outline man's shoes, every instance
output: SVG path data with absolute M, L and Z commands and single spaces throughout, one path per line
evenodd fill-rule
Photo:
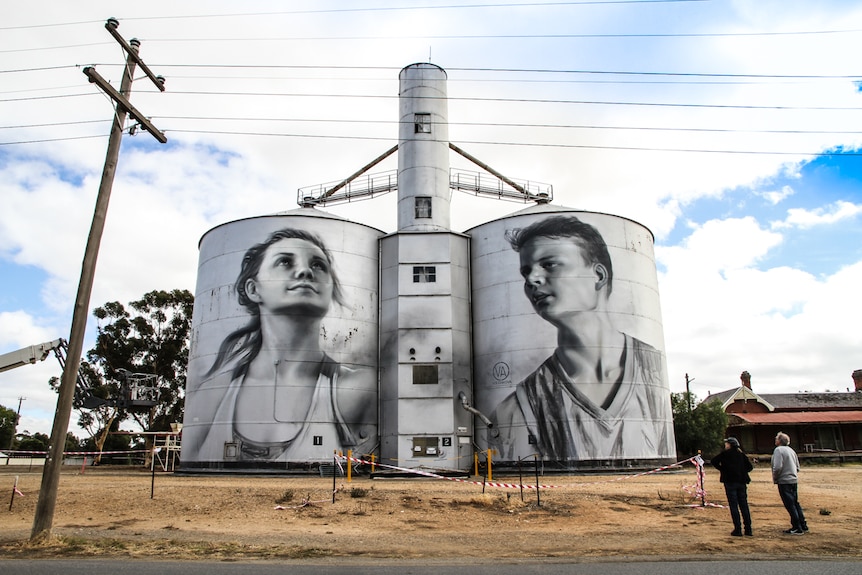
M 802 535 L 806 532 L 799 528 L 790 528 L 792 529 L 785 530 L 783 533 L 787 534 L 796 535 Z
M 753 536 L 753 533 L 751 528 L 747 528 L 746 530 L 745 528 L 744 535 L 747 536 Z
M 801 526 L 801 529 L 804 533 L 808 533 L 809 531 L 809 529 L 807 525 L 808 524 Z
M 740 537 L 743 535 L 741 530 L 739 529 L 734 529 L 730 534 L 731 536 Z

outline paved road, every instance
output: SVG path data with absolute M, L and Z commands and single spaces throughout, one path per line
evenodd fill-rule
M 673 561 L 608 562 L 604 561 L 577 562 L 567 561 L 533 561 L 494 563 L 478 563 L 467 561 L 430 561 L 362 560 L 357 562 L 342 558 L 335 560 L 268 562 L 182 562 L 103 560 L 31 560 L 3 559 L 0 571 L 5 575 L 115 575 L 119 573 L 135 575 L 283 575 L 287 572 L 291 575 L 370 575 L 509 575 L 539 574 L 546 575 L 693 575 L 811 575 L 860 575 L 862 571 L 862 558 L 857 561 Z

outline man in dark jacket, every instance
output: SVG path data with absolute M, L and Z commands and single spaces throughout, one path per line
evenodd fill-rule
M 732 436 L 724 440 L 725 449 L 711 460 L 711 464 L 720 471 L 720 480 L 724 485 L 727 499 L 734 527 L 731 536 L 743 536 L 742 526 L 746 536 L 752 536 L 751 518 L 747 498 L 747 485 L 750 481 L 749 473 L 753 468 L 752 464 L 747 455 L 741 451 L 739 441 Z

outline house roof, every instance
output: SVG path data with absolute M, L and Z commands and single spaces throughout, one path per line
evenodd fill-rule
M 827 411 L 795 411 L 760 413 L 734 413 L 730 415 L 742 420 L 746 423 L 753 425 L 807 424 L 824 423 L 862 423 L 862 410 L 831 410 Z
M 727 399 L 734 395 L 738 388 L 731 389 L 715 393 L 709 393 L 702 403 L 709 403 L 717 401 L 723 404 Z
M 825 392 L 823 393 L 771 394 L 759 394 L 763 399 L 769 402 L 778 409 L 833 409 L 837 408 L 850 409 L 862 409 L 862 393 L 857 392 L 841 393 Z
M 795 410 L 862 410 L 862 393 L 858 392 L 786 393 L 771 393 L 756 394 L 743 386 L 708 395 L 704 402 L 710 402 L 719 401 L 725 408 L 736 399 L 752 399 L 761 401 L 767 408 L 771 407 L 778 411 Z
M 722 409 L 726 411 L 728 406 L 739 400 L 747 401 L 751 400 L 761 404 L 770 412 L 775 410 L 774 406 L 762 396 L 755 393 L 749 388 L 741 385 L 740 387 L 722 392 L 718 394 L 708 396 L 704 401 L 709 402 L 720 401 L 722 404 Z

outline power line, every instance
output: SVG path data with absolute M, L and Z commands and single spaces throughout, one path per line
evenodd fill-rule
M 22 48 L 6 50 L 0 50 L 0 54 L 8 54 L 28 52 L 44 51 L 62 49 L 66 49 L 97 46 L 111 44 L 107 42 L 96 42 L 94 43 L 77 44 L 56 46 L 48 46 L 29 48 Z
M 0 99 L 0 102 L 13 102 L 32 101 L 56 99 L 71 98 L 86 96 L 94 96 L 98 94 L 94 92 L 86 92 L 88 93 L 72 94 L 66 94 L 47 96 L 35 96 L 19 98 L 4 98 Z
M 761 130 L 718 128 L 635 126 L 593 125 L 579 124 L 546 124 L 487 122 L 459 122 L 448 121 L 449 126 L 497 127 L 504 128 L 526 128 L 609 130 L 634 131 L 685 132 L 726 133 L 800 134 L 804 135 L 819 134 L 831 134 L 840 135 L 859 134 L 861 130 Z M 190 116 L 176 116 L 156 115 L 154 119 L 167 120 L 225 121 L 321 123 L 350 124 L 348 123 L 386 125 L 399 124 L 398 120 L 325 119 L 319 118 L 268 118 L 234 117 Z
M 803 130 L 781 129 L 744 129 L 688 127 L 646 126 L 626 126 L 579 124 L 546 124 L 491 122 L 450 122 L 449 126 L 501 128 L 584 130 L 628 131 L 708 133 L 737 134 L 829 135 L 843 135 L 860 134 L 860 130 Z M 356 124 L 392 125 L 399 124 L 399 120 L 337 119 L 313 118 L 274 118 L 199 116 L 184 116 L 156 115 L 151 119 L 166 120 L 185 120 L 207 122 L 246 122 L 291 123 Z M 0 126 L 0 130 L 5 129 L 24 129 L 105 123 L 107 120 L 82 120 L 78 121 L 25 124 Z
M 447 72 L 470 72 L 573 75 L 628 76 L 747 79 L 804 80 L 862 80 L 862 73 L 856 74 L 777 74 L 684 72 L 613 70 L 526 68 L 451 67 L 447 67 Z M 200 69 L 204 70 L 221 69 L 277 70 L 306 70 L 310 71 L 331 70 L 366 71 L 400 71 L 402 67 L 392 66 L 285 65 L 235 64 L 213 64 L 191 63 L 179 64 L 170 62 L 157 64 L 163 68 Z M 81 68 L 82 65 L 68 65 L 0 70 L 0 74 L 56 70 L 68 68 Z M 450 78 L 449 82 L 477 81 L 526 82 L 531 80 L 517 79 L 493 80 L 469 78 Z M 253 78 L 268 79 L 254 76 L 216 76 L 212 78 Z M 91 63 L 92 66 L 107 67 L 121 65 L 112 63 Z M 288 79 L 315 80 L 319 78 L 283 78 Z M 343 80 L 342 76 L 322 79 Z M 360 77 L 347 79 L 364 80 L 370 79 Z M 387 80 L 387 78 L 371 78 L 371 80 Z M 197 75 L 188 78 L 199 78 Z
M 741 104 L 713 104 L 666 102 L 613 101 L 599 100 L 534 99 L 524 98 L 455 97 L 454 97 L 449 95 L 448 101 L 474 102 L 580 105 L 623 106 L 663 107 L 678 108 L 746 110 L 801 111 L 860 111 L 862 107 L 854 106 L 792 106 Z M 171 91 L 172 95 L 248 97 L 313 98 L 395 99 L 400 96 L 384 94 L 291 93 L 283 92 L 230 92 L 193 90 L 191 91 Z M 10 98 L 0 98 L 0 102 L 18 102 L 70 98 L 96 95 L 95 91 L 77 94 L 67 94 Z
M 752 155 L 808 156 L 836 155 L 827 151 L 810 152 L 740 150 L 720 150 L 673 148 L 657 148 L 634 146 L 613 146 L 539 143 L 511 142 L 496 141 L 459 141 L 459 143 L 474 145 L 515 146 L 569 149 L 580 149 L 632 151 L 668 152 L 729 154 Z M 368 136 L 341 136 L 306 134 L 287 134 L 255 132 L 216 131 L 212 130 L 165 130 L 172 133 L 179 133 L 256 136 L 352 140 L 393 141 L 393 138 L 388 138 Z M 862 152 L 843 152 L 839 155 L 846 156 L 862 156 Z
M 582 100 L 548 99 L 504 98 L 470 97 L 458 97 L 448 96 L 447 101 L 512 103 L 590 105 L 634 106 L 688 108 L 721 109 L 771 110 L 824 111 L 862 111 L 862 107 L 790 106 L 735 104 L 710 104 L 620 101 Z M 193 90 L 191 91 L 172 91 L 172 95 L 252 97 L 316 98 L 399 99 L 398 95 L 314 93 L 256 92 L 221 92 Z M 0 102 L 16 100 L 0 100 Z
M 639 4 L 702 3 L 712 0 L 584 0 L 579 2 L 494 3 L 490 4 L 479 4 L 383 7 L 298 10 L 262 12 L 165 16 L 153 16 L 121 18 L 122 21 L 147 21 L 193 19 L 226 18 L 313 14 L 369 12 L 385 12 L 431 10 L 483 9 L 489 8 L 524 7 L 546 7 L 592 5 Z M 77 21 L 71 22 L 0 27 L 0 31 L 9 30 L 16 30 L 100 23 L 102 21 Z
M 61 66 L 40 67 L 32 68 L 15 69 L 7 70 L 0 70 L 0 74 L 11 73 L 31 72 L 40 71 L 47 71 L 63 69 L 70 68 L 78 68 L 78 65 L 63 65 Z
M 862 79 L 862 74 L 828 75 L 804 74 L 750 74 L 686 72 L 640 71 L 622 70 L 596 70 L 524 68 L 497 68 L 447 67 L 446 72 L 486 72 L 495 73 L 499 72 L 536 74 L 595 75 L 644 76 L 692 77 L 718 78 L 787 79 L 832 79 L 855 80 Z M 159 63 L 158 67 L 169 68 L 231 69 L 288 69 L 311 70 L 355 70 L 400 71 L 402 67 L 386 66 L 335 66 L 228 64 L 191 64 Z
M 674 153 L 693 153 L 774 156 L 829 156 L 833 155 L 850 156 L 862 156 L 862 152 L 850 151 L 785 151 L 763 150 L 742 150 L 687 148 L 665 148 L 641 146 L 621 146 L 527 142 L 520 142 L 468 140 L 460 140 L 459 144 L 519 147 L 533 147 L 555 149 L 572 149 Z M 316 139 L 391 142 L 395 140 L 390 137 L 353 136 L 240 131 L 169 129 L 163 131 L 173 134 L 202 134 L 226 136 L 271 137 L 282 138 Z M 14 142 L 0 142 L 0 146 L 65 141 L 92 138 L 100 138 L 105 136 L 89 136 L 43 139 Z
M 448 84 L 487 83 L 528 84 L 591 84 L 614 85 L 696 85 L 724 86 L 739 85 L 762 85 L 766 86 L 810 84 L 810 80 L 829 80 L 840 81 L 857 78 L 857 76 L 834 78 L 824 76 L 797 81 L 783 80 L 775 81 L 729 80 L 635 80 L 624 79 L 610 80 L 586 79 L 542 79 L 508 78 L 495 79 L 491 78 L 448 78 Z M 383 82 L 392 84 L 397 80 L 392 77 L 328 76 L 316 76 L 312 78 L 305 76 L 277 76 L 237 75 L 172 75 L 170 80 L 239 80 L 284 81 Z M 768 76 L 763 79 L 768 80 Z
M 462 35 L 421 35 L 413 34 L 407 35 L 369 36 L 306 36 L 284 37 L 235 37 L 163 38 L 153 37 L 140 39 L 149 43 L 214 43 L 237 42 L 303 42 L 409 40 L 422 39 L 433 40 L 543 40 L 580 39 L 639 39 L 700 38 L 786 37 L 815 36 L 862 33 L 862 29 L 832 29 L 828 30 L 807 30 L 772 32 L 710 32 L 688 33 L 583 33 L 561 34 L 506 34 Z M 103 42 L 0 50 L 0 54 L 18 53 L 87 47 L 110 44 Z
M 26 140 L 20 141 L 0 142 L 0 146 L 21 145 L 28 144 L 52 142 L 70 141 L 86 139 L 101 138 L 107 138 L 108 134 L 103 134 L 99 135 L 75 136 L 66 137 L 50 138 Z
M 102 119 L 100 120 L 85 120 L 62 122 L 43 123 L 35 124 L 24 124 L 18 125 L 0 126 L 0 129 L 20 129 L 44 127 L 52 127 L 98 123 L 106 123 L 111 121 Z
M 718 38 L 741 37 L 777 37 L 846 34 L 855 34 L 862 33 L 862 29 L 789 31 L 779 32 L 713 32 L 691 33 L 583 33 L 561 34 L 494 34 L 460 35 L 425 35 L 419 34 L 376 36 L 307 36 L 281 37 L 229 37 L 168 38 L 148 37 L 141 40 L 152 43 L 184 43 L 207 42 L 221 43 L 228 42 L 282 42 L 305 41 L 365 41 L 425 39 L 432 40 L 474 40 L 497 39 L 514 40 L 537 39 L 545 40 L 562 39 L 624 39 L 647 38 Z

